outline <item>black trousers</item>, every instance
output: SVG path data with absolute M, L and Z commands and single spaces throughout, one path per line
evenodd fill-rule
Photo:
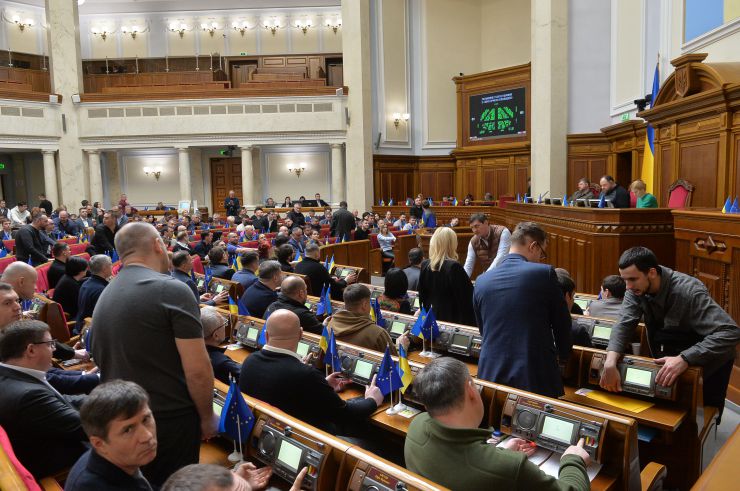
M 173 416 L 154 414 L 156 424 L 158 445 L 156 458 L 149 464 L 142 468 L 143 474 L 153 486 L 160 487 L 172 473 L 185 466 L 199 462 L 200 445 L 201 441 L 200 419 L 194 408 L 192 411 L 180 416 Z
M 716 424 L 720 424 L 725 402 L 726 395 L 734 361 L 734 357 L 721 366 L 709 376 L 705 376 L 703 382 L 703 393 L 704 405 L 718 408 L 719 411 Z

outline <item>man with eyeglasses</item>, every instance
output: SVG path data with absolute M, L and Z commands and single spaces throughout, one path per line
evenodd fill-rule
M 81 426 L 78 409 L 82 401 L 82 396 L 63 396 L 46 381 L 46 371 L 52 366 L 52 354 L 56 345 L 45 322 L 29 320 L 22 320 L 11 323 L 0 336 L 0 384 L 0 425 L 6 430 L 16 455 L 20 461 L 37 479 L 54 474 L 71 466 L 85 450 L 83 443 L 87 438 Z
M 212 366 L 215 378 L 225 384 L 230 384 L 230 376 L 233 380 L 238 382 L 242 365 L 234 361 L 225 354 L 225 348 L 220 346 L 227 340 L 226 331 L 229 321 L 215 309 L 211 307 L 204 307 L 200 309 L 201 317 L 201 322 L 203 326 L 203 335 L 206 347 Z
M 518 224 L 511 237 L 510 253 L 495 268 L 478 277 L 475 286 L 473 300 L 477 323 L 483 336 L 483 341 L 478 367 L 478 378 L 555 398 L 565 394 L 558 364 L 567 362 L 572 347 L 571 320 L 567 305 L 558 283 L 556 273 L 552 266 L 539 263 L 547 259 L 547 236 L 544 230 L 533 222 L 523 222 Z

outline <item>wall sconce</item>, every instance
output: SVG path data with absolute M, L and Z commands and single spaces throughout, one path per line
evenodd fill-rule
M 213 37 L 215 32 L 215 31 L 219 29 L 219 27 L 218 23 L 214 21 L 209 24 L 207 23 L 202 23 L 200 26 L 203 31 L 208 31 L 211 37 Z
M 302 173 L 306 170 L 306 164 L 304 163 L 299 163 L 297 166 L 293 164 L 288 164 L 288 169 L 290 173 L 295 173 L 298 179 Z
M 335 18 L 334 20 L 330 19 L 326 19 L 325 24 L 327 28 L 331 28 L 333 30 L 334 34 L 337 34 L 338 29 L 342 27 L 342 22 L 341 18 Z
M 245 21 L 240 22 L 236 21 L 232 23 L 232 28 L 236 31 L 240 32 L 241 36 L 244 36 L 246 31 L 250 28 L 248 23 Z
M 185 37 L 184 36 L 184 33 L 189 30 L 189 26 L 185 25 L 187 24 L 174 22 L 169 24 L 169 31 L 178 33 L 181 38 Z
M 312 21 L 311 19 L 307 19 L 305 20 L 296 20 L 295 25 L 296 28 L 302 30 L 303 34 L 306 35 L 308 30 L 312 27 Z
M 93 27 L 92 29 L 91 27 L 91 33 L 96 36 L 100 36 L 100 38 L 104 41 L 106 40 L 109 34 L 112 34 L 112 31 L 107 31 L 105 28 L 101 29 L 97 27 Z
M 402 113 L 396 112 L 394 113 L 393 114 L 394 125 L 397 129 L 398 128 L 401 121 L 406 122 L 408 121 L 410 117 L 409 113 Z
M 270 30 L 273 36 L 275 36 L 277 31 L 277 30 L 281 28 L 281 25 L 279 19 L 275 18 L 273 18 L 271 22 L 269 19 L 265 19 L 263 23 L 263 27 L 268 30 Z
M 121 27 L 121 32 L 124 34 L 129 34 L 133 38 L 131 39 L 136 39 L 137 34 L 141 33 L 142 31 L 140 27 L 136 25 L 134 25 L 130 27 L 124 26 Z
M 22 32 L 28 27 L 33 27 L 34 23 L 34 20 L 30 18 L 26 18 L 25 20 L 22 20 L 19 15 L 14 15 L 12 18 L 13 23 L 15 23 L 18 27 L 21 32 Z
M 160 167 L 155 167 L 151 168 L 149 167 L 145 167 L 143 168 L 145 175 L 153 175 L 157 181 L 159 180 L 162 173 L 162 168 Z

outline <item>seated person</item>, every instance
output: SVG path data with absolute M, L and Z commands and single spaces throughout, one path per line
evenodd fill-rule
M 271 304 L 277 299 L 277 294 L 275 290 L 279 287 L 282 281 L 282 272 L 280 265 L 277 261 L 265 261 L 260 265 L 259 280 L 247 289 L 243 294 L 240 300 L 252 316 L 256 317 L 263 318 L 267 308 Z
M 353 240 L 357 241 L 361 240 L 365 240 L 369 239 L 370 231 L 370 225 L 367 219 L 363 219 L 355 230 L 354 232 L 354 236 Z
M 574 302 L 575 284 L 565 269 L 560 268 L 555 268 L 558 283 L 563 294 L 567 305 L 571 313 L 576 313 L 574 307 L 581 308 Z M 571 326 L 572 344 L 584 347 L 592 347 L 591 337 L 587 329 L 576 321 L 576 319 L 572 319 Z
M 303 260 L 296 264 L 294 272 L 304 275 L 308 277 L 311 285 L 311 295 L 316 296 L 320 296 L 323 288 L 327 285 L 331 285 L 332 291 L 336 296 L 349 284 L 357 282 L 357 274 L 353 273 L 344 279 L 340 279 L 329 273 L 320 260 L 320 249 L 318 245 L 310 244 L 306 248 L 306 254 Z
M 276 258 L 280 265 L 282 271 L 287 272 L 294 272 L 294 268 L 291 263 L 295 255 L 293 248 L 287 243 L 284 243 L 276 248 Z
M 176 251 L 172 256 L 172 265 L 173 267 L 171 275 L 176 279 L 183 282 L 190 288 L 198 302 L 211 306 L 228 301 L 228 291 L 225 290 L 215 296 L 209 292 L 200 295 L 195 281 L 191 275 L 193 267 L 192 258 L 188 252 L 184 250 Z
M 637 179 L 630 185 L 630 189 L 637 199 L 636 202 L 636 208 L 658 208 L 658 203 L 656 197 L 647 192 L 646 184 L 641 179 Z
M 205 307 L 200 309 L 201 315 L 201 321 L 203 328 L 203 335 L 206 347 L 213 369 L 214 377 L 225 384 L 230 385 L 230 377 L 235 381 L 239 380 L 241 365 L 225 355 L 225 349 L 220 346 L 227 340 L 226 333 L 226 327 L 229 323 L 229 320 L 220 314 L 216 309 L 209 307 Z
M 332 315 L 327 326 L 333 330 L 336 339 L 383 353 L 388 345 L 392 354 L 396 356 L 397 352 L 389 333 L 384 329 L 376 325 L 370 316 L 371 306 L 370 301 L 371 293 L 368 287 L 362 284 L 353 284 L 346 288 L 343 295 L 345 307 Z M 397 342 L 408 346 L 408 337 L 405 335 L 398 338 Z
M 47 277 L 50 290 L 51 289 L 55 288 L 60 279 L 65 273 L 65 266 L 67 259 L 71 256 L 69 245 L 64 242 L 57 242 L 52 248 L 52 256 L 54 259 L 47 271 Z
M 408 279 L 404 271 L 398 268 L 392 268 L 387 271 L 384 281 L 384 292 L 377 298 L 381 309 L 406 314 L 411 314 L 411 307 L 408 298 Z
M 201 240 L 193 249 L 194 253 L 198 255 L 203 261 L 207 256 L 211 249 L 214 236 L 213 232 L 207 230 L 201 233 Z
M 343 390 L 350 381 L 341 377 L 340 371 L 326 377 L 312 366 L 304 364 L 296 351 L 302 332 L 298 318 L 294 313 L 280 309 L 271 315 L 266 324 L 266 344 L 261 350 L 251 354 L 243 363 L 239 384 L 242 392 L 274 406 L 294 417 L 332 434 L 342 434 L 343 426 L 350 426 L 371 416 L 385 399 L 375 384 L 375 377 L 366 388 L 364 398 L 356 398 L 345 401 L 336 393 Z
M 427 410 L 411 420 L 404 446 L 405 462 L 408 469 L 440 485 L 459 490 L 497 489 L 568 490 L 590 490 L 590 484 L 586 470 L 591 458 L 583 448 L 583 439 L 575 446 L 567 447 L 560 459 L 559 479 L 547 475 L 526 458 L 536 450 L 530 443 L 523 439 L 511 437 L 505 440 L 504 448 L 486 442 L 492 430 L 479 428 L 484 415 L 484 406 L 479 392 L 465 364 L 455 358 L 443 357 L 431 361 L 414 378 L 414 392 Z
M 452 227 L 458 227 L 460 223 L 459 218 L 455 217 L 453 217 L 450 221 L 449 225 L 447 226 Z
M 91 257 L 89 264 L 90 276 L 81 286 L 78 297 L 78 312 L 73 332 L 78 335 L 84 324 L 84 319 L 92 316 L 93 311 L 102 292 L 108 284 L 108 280 L 112 274 L 112 262 L 109 256 L 103 254 L 99 254 Z
M 590 182 L 587 178 L 583 177 L 578 181 L 577 188 L 578 188 L 571 197 L 571 202 L 579 199 L 594 199 L 594 194 L 590 187 Z
M 177 252 L 182 250 L 188 252 L 188 254 L 195 254 L 194 250 L 190 247 L 189 242 L 189 236 L 187 230 L 177 232 L 176 242 L 171 252 Z
M 394 222 L 393 221 L 393 226 L 397 228 L 402 230 L 404 226 L 408 223 L 405 213 L 401 213 L 400 218 Z
M 299 276 L 289 275 L 284 278 L 281 284 L 281 290 L 276 301 L 267 308 L 267 314 L 272 314 L 274 311 L 282 309 L 288 310 L 296 314 L 299 318 L 300 324 L 303 330 L 309 332 L 316 334 L 322 334 L 323 328 L 322 324 L 305 304 L 306 303 L 308 294 L 306 285 L 303 279 Z
M 419 226 L 418 221 L 416 217 L 413 216 L 409 218 L 409 222 L 401 228 L 401 230 L 408 231 L 418 230 Z
M 242 491 L 261 490 L 268 486 L 272 473 L 272 468 L 268 466 L 259 468 L 250 462 L 241 464 L 233 470 L 214 464 L 191 464 L 180 469 L 171 475 L 164 484 L 160 491 L 222 491 L 229 490 Z M 304 479 L 309 467 L 304 467 L 298 474 L 292 486 L 289 491 L 300 491 Z
M 259 256 L 257 252 L 253 251 L 247 251 L 249 252 L 244 252 L 239 255 L 239 259 L 241 264 L 241 269 L 235 272 L 232 277 L 231 280 L 239 283 L 246 289 L 259 280 L 255 274 L 255 273 L 259 268 Z
M 210 267 L 214 277 L 229 280 L 231 279 L 235 271 L 228 266 L 228 258 L 225 249 L 221 247 L 214 246 L 208 254 Z
M 3 362 L 0 366 L 0 424 L 6 431 L 18 459 L 37 479 L 57 473 L 71 466 L 85 450 L 83 443 L 87 438 L 80 423 L 78 408 L 82 400 L 79 396 L 60 396 L 45 380 L 46 371 L 52 366 L 52 355 L 56 343 L 52 338 L 47 325 L 41 321 L 23 320 L 9 324 L 0 337 L 0 358 Z
M 418 291 L 418 286 L 421 269 L 421 265 L 424 258 L 424 254 L 422 248 L 414 248 L 409 250 L 408 255 L 409 264 L 402 270 L 407 277 L 408 281 L 408 290 L 414 291 Z
M 67 259 L 65 267 L 65 275 L 59 280 L 53 293 L 52 300 L 60 304 L 67 315 L 67 319 L 75 319 L 78 313 L 79 293 L 82 285 L 86 278 L 88 267 L 88 263 L 84 258 L 73 256 Z
M 155 458 L 157 450 L 156 424 L 149 406 L 149 398 L 145 390 L 135 383 L 121 380 L 114 380 L 98 386 L 84 402 L 80 411 L 81 424 L 90 440 L 91 448 L 80 457 L 70 471 L 65 484 L 66 491 L 129 490 L 151 491 L 151 486 L 139 469 L 149 463 Z
M 288 243 L 290 245 L 293 247 L 294 251 L 302 256 L 305 252 L 305 248 L 307 240 L 301 227 L 296 226 L 292 228 L 290 237 Z
M 602 282 L 600 294 L 600 299 L 594 300 L 590 303 L 587 309 L 586 315 L 602 318 L 617 320 L 619 317 L 621 307 L 626 291 L 626 283 L 619 275 L 608 275 Z

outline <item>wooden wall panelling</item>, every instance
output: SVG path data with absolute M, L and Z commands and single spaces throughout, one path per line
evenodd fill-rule
M 241 157 L 232 157 L 230 158 L 212 158 L 210 162 L 211 168 L 212 201 L 211 208 L 215 212 L 222 213 L 226 212 L 223 205 L 229 190 L 234 190 L 236 196 L 243 202 L 242 186 L 241 181 Z
M 511 195 L 515 196 L 516 194 L 523 195 L 526 193 L 528 186 L 527 181 L 531 176 L 529 164 L 525 165 L 519 164 L 515 166 L 514 173 L 514 186 Z
M 688 142 L 679 142 L 678 164 L 679 162 L 678 176 L 691 182 L 694 186 L 694 190 L 692 198 L 692 207 L 717 207 L 718 159 L 719 143 L 717 139 L 702 139 Z
M 611 146 L 604 133 L 590 133 L 588 134 L 572 134 L 567 136 L 568 149 L 567 164 L 567 192 L 570 196 L 576 191 L 579 178 L 586 177 L 592 182 L 598 182 L 601 176 L 607 173 Z
M 736 191 L 740 190 L 740 134 L 735 133 L 733 140 L 733 150 L 734 160 L 735 164 L 733 169 L 734 181 L 734 188 Z M 729 182 L 733 182 L 732 180 Z M 740 115 L 740 113 L 737 114 Z

